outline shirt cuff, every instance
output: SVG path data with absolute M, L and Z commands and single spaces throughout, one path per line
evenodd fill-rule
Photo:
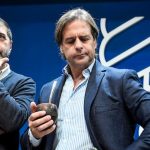
M 29 139 L 31 144 L 35 147 L 36 147 L 40 145 L 42 139 L 36 139 L 33 135 L 30 129 L 29 128 L 28 133 Z

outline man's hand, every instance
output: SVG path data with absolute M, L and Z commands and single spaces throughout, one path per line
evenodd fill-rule
M 54 121 L 52 120 L 50 115 L 46 115 L 45 117 L 46 111 L 38 111 L 36 112 L 37 107 L 35 103 L 33 102 L 31 102 L 31 105 L 30 105 L 32 113 L 29 118 L 28 121 L 29 126 L 31 131 L 33 135 L 36 139 L 39 139 L 52 132 L 55 130 L 56 126 L 54 123 Z
M 0 70 L 4 69 L 6 64 L 9 60 L 6 56 L 5 58 L 0 58 Z

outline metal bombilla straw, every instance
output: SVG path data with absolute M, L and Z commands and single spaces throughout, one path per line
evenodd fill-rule
M 53 83 L 51 91 L 49 97 L 49 102 L 50 104 L 54 93 L 54 91 L 57 83 L 56 79 Z

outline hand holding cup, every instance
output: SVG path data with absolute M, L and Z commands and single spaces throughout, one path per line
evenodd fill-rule
M 58 116 L 57 107 L 55 104 L 51 103 L 41 103 L 37 105 L 37 111 L 46 111 L 46 115 L 50 115 L 51 116 L 53 121 L 54 121 L 55 124 Z

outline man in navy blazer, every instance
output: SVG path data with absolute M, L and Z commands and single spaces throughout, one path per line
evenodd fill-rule
M 98 29 L 93 19 L 89 13 L 82 9 L 78 8 L 69 11 L 62 16 L 58 21 L 56 27 L 56 38 L 62 55 L 68 63 L 64 70 L 63 75 L 53 81 L 46 84 L 42 87 L 39 103 L 48 103 L 51 91 L 53 91 L 52 102 L 58 106 L 58 118 L 56 124 L 51 118 L 48 114 L 47 116 L 45 111 L 36 111 L 37 107 L 36 103 L 31 103 L 31 107 L 32 113 L 28 120 L 29 122 L 29 128 L 22 137 L 21 141 L 23 150 L 63 150 L 61 149 L 70 150 L 146 150 L 150 150 L 150 93 L 144 90 L 135 71 L 126 69 L 118 69 L 102 66 L 99 61 L 95 57 L 95 49 L 97 45 L 96 41 L 98 34 Z M 137 123 L 141 125 L 144 129 L 144 130 L 138 139 L 134 142 L 134 136 L 135 128 Z
M 12 46 L 12 33 L 7 22 L 0 18 L 0 150 L 18 150 L 19 146 L 19 131 L 23 125 L 27 120 L 30 113 L 30 102 L 33 101 L 35 93 L 35 82 L 30 78 L 14 72 L 10 69 L 10 66 L 8 62 Z

